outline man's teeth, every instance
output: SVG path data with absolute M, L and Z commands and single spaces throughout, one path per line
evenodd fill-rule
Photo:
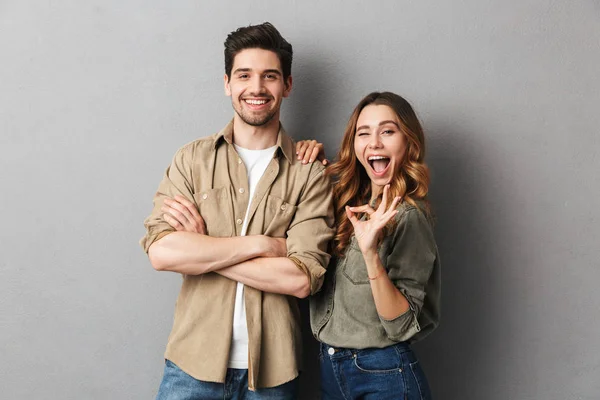
M 246 99 L 245 102 L 252 105 L 261 105 L 266 104 L 267 100 L 258 100 Z

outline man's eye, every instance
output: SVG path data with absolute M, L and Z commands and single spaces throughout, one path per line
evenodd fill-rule
M 268 79 L 272 80 L 277 78 L 275 74 L 267 74 L 266 73 L 265 78 Z
M 247 74 L 241 74 L 237 77 L 240 79 L 246 79 L 250 76 Z

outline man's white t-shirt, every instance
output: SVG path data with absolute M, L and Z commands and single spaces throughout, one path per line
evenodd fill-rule
M 244 295 L 244 285 L 238 282 L 237 286 L 234 310 L 233 323 L 233 332 L 228 367 L 238 369 L 248 369 L 248 336 Z M 245 236 L 248 225 L 248 214 L 253 196 L 257 185 L 273 156 L 277 146 L 272 147 L 260 150 L 250 150 L 234 145 L 247 170 L 249 183 L 249 200 L 241 232 L 241 236 Z

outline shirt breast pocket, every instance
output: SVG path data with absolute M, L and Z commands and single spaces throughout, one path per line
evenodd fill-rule
M 343 275 L 355 285 L 368 284 L 369 282 L 367 271 L 363 256 L 354 236 L 353 236 L 347 248 L 343 265 L 342 270 Z
M 345 277 L 355 285 L 368 284 L 369 280 L 367 269 L 362 253 L 354 236 L 353 235 L 346 251 L 346 256 L 343 264 L 342 271 Z M 387 270 L 386 263 L 386 255 L 389 251 L 389 237 L 386 237 L 379 247 L 378 253 L 383 265 Z
M 221 188 L 210 189 L 196 193 L 193 196 L 199 208 L 200 214 L 204 220 L 207 231 L 207 235 L 214 237 L 231 237 L 233 234 L 233 213 L 231 201 L 230 187 L 223 187 Z
M 264 235 L 268 236 L 281 238 L 286 237 L 286 233 L 295 214 L 297 207 L 277 197 L 270 195 L 268 195 L 266 203 L 264 220 L 265 224 Z

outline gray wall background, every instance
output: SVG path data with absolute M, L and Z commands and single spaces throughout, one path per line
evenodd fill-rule
M 0 232 L 0 399 L 150 399 L 155 395 L 162 373 L 162 358 L 181 278 L 173 274 L 154 272 L 138 245 L 154 191 L 175 150 L 183 144 L 219 130 L 232 116 L 230 101 L 222 93 L 222 43 L 227 33 L 239 26 L 271 20 L 295 47 L 294 92 L 284 104 L 283 123 L 296 138 L 316 138 L 325 143 L 330 157 L 336 152 L 347 117 L 360 98 L 374 89 L 400 92 L 415 106 L 426 128 L 433 179 L 430 196 L 439 217 L 436 234 L 443 259 L 443 320 L 440 329 L 416 347 L 437 399 L 464 400 L 523 399 L 589 400 L 600 398 L 599 238 L 600 102 L 600 2 L 534 0 L 378 1 L 288 1 L 220 2 L 139 0 L 39 1 L 0 0 L 0 207 L 3 223 Z M 317 398 L 313 346 L 306 356 L 310 367 L 303 379 L 303 399 Z

